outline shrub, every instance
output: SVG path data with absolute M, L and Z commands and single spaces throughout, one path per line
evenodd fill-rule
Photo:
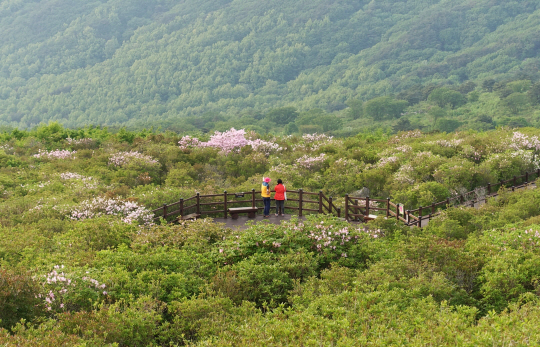
M 220 270 L 213 280 L 213 285 L 216 292 L 229 296 L 234 302 L 238 304 L 245 300 L 254 302 L 260 306 L 264 303 L 274 306 L 285 301 L 289 290 L 292 289 L 292 281 L 286 272 L 282 270 L 279 264 L 275 262 L 275 257 L 268 253 L 263 254 L 256 254 L 249 258 L 231 266 L 227 266 Z
M 251 319 L 260 313 L 252 304 L 245 302 L 240 306 L 235 306 L 230 298 L 224 297 L 206 296 L 202 296 L 179 302 L 172 303 L 169 307 L 169 311 L 173 317 L 168 335 L 168 340 L 174 343 L 182 344 L 186 341 L 195 341 L 199 339 L 206 339 L 218 337 L 222 333 L 224 333 L 236 325 L 244 323 L 247 319 Z
M 160 334 L 161 330 L 162 315 L 165 308 L 164 304 L 147 297 L 142 297 L 129 303 L 122 301 L 109 305 L 101 305 L 96 309 L 88 312 L 66 313 L 58 316 L 58 327 L 60 331 L 66 334 L 74 334 L 86 340 L 94 341 L 100 344 L 106 344 L 115 343 L 121 346 L 147 346 L 153 343 L 155 338 Z
M 41 301 L 38 297 L 41 291 L 39 285 L 28 272 L 21 270 L 13 271 L 0 268 L 0 327 L 7 329 L 11 328 L 22 319 L 30 321 L 44 313 L 44 307 Z

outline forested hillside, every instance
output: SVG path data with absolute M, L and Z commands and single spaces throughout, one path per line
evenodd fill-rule
M 496 82 L 528 79 L 534 84 L 538 75 L 540 40 L 540 3 L 535 1 L 467 0 L 440 1 L 434 0 L 387 1 L 318 0 L 302 1 L 218 0 L 152 1 L 9 0 L 0 2 L 0 125 L 28 127 L 52 120 L 74 127 L 92 124 L 138 127 L 153 125 L 176 130 L 202 129 L 188 120 L 190 116 L 205 116 L 209 123 L 215 123 L 230 116 L 261 120 L 273 109 L 287 106 L 294 107 L 300 112 L 317 109 L 344 118 L 356 99 L 365 102 L 376 97 L 396 95 L 419 85 L 456 86 L 472 79 L 479 87 L 485 80 L 492 79 Z

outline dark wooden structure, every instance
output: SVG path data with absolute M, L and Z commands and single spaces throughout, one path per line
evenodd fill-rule
M 236 208 L 228 208 L 228 212 L 230 213 L 232 219 L 236 220 L 237 218 L 238 220 L 238 215 L 241 213 L 247 213 L 249 218 L 255 218 L 258 208 L 256 207 L 238 207 Z

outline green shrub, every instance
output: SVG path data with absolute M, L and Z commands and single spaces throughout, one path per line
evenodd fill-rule
M 258 253 L 247 259 L 221 269 L 212 281 L 214 290 L 219 293 L 228 297 L 234 302 L 238 304 L 245 300 L 254 302 L 261 307 L 265 303 L 273 306 L 285 301 L 289 290 L 292 289 L 292 280 L 288 275 L 275 260 L 275 256 L 268 253 L 262 254 Z
M 0 328 L 8 329 L 12 327 L 22 319 L 30 321 L 44 313 L 44 308 L 42 300 L 37 297 L 41 292 L 39 285 L 32 277 L 29 273 L 22 270 L 13 271 L 0 268 Z

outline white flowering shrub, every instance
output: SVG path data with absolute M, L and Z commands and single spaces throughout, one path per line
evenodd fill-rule
M 516 176 L 522 175 L 523 173 L 527 171 L 531 172 L 540 168 L 540 162 L 537 156 L 532 151 L 522 150 L 510 151 L 502 153 L 493 154 L 486 159 L 481 165 L 491 172 L 500 180 L 506 180 Z
M 95 189 L 99 186 L 97 180 L 92 177 L 84 176 L 76 173 L 68 172 L 59 174 L 60 178 L 68 184 L 73 188 L 77 186 L 80 186 L 86 189 Z
M 527 150 L 533 150 L 537 152 L 540 151 L 540 141 L 538 136 L 528 136 L 520 132 L 514 132 L 509 145 L 511 149 L 518 150 L 522 149 Z
M 73 220 L 82 220 L 100 217 L 101 216 L 119 216 L 122 222 L 130 224 L 132 223 L 136 223 L 147 226 L 153 224 L 153 215 L 151 211 L 135 202 L 127 200 L 113 199 L 100 197 L 90 200 L 86 200 L 79 204 L 76 208 L 72 209 L 69 217 Z
M 33 155 L 35 158 L 46 159 L 75 159 L 76 157 L 75 158 L 76 151 L 62 150 L 47 151 L 39 150 L 38 154 Z
M 109 165 L 117 167 L 123 167 L 129 164 L 142 164 L 148 166 L 155 166 L 159 165 L 159 162 L 150 156 L 134 151 L 128 152 L 122 152 L 116 153 L 110 156 L 109 161 Z
M 323 166 L 325 161 L 327 157 L 325 153 L 321 153 L 320 155 L 315 157 L 307 155 L 305 155 L 297 159 L 295 165 L 299 168 L 301 168 L 311 170 L 318 170 Z
M 107 286 L 88 276 L 81 276 L 73 273 L 69 274 L 65 272 L 64 265 L 55 265 L 53 270 L 43 276 L 42 285 L 44 290 L 43 294 L 38 294 L 38 298 L 42 299 L 46 310 L 54 312 L 73 311 L 84 309 L 91 309 L 92 303 L 102 299 L 108 295 L 106 290 Z

